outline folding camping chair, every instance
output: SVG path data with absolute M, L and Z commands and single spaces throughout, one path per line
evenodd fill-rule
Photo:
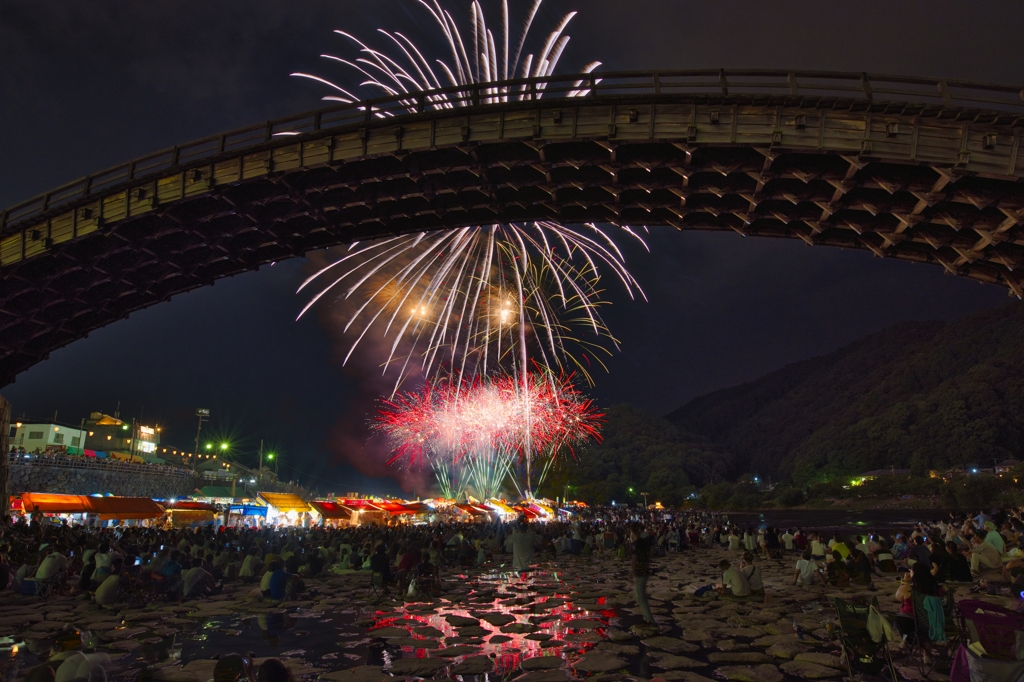
M 958 605 L 961 616 L 966 623 L 967 633 L 972 641 L 978 641 L 983 646 L 988 657 L 1003 659 L 1016 659 L 1017 632 L 1024 629 L 1024 614 L 993 604 L 978 600 L 962 600 Z
M 941 658 L 951 663 L 962 639 L 956 614 L 955 587 L 947 589 L 945 595 L 941 599 L 943 618 L 943 625 L 941 633 L 931 631 L 928 611 L 925 604 L 928 597 L 916 592 L 912 593 L 913 617 L 914 630 L 903 639 L 907 647 L 906 652 L 901 657 L 901 664 L 915 667 L 923 678 L 927 678 Z M 925 654 L 933 655 L 930 663 L 926 661 Z
M 370 592 L 374 595 L 375 603 L 379 602 L 384 598 L 390 596 L 391 582 L 386 580 L 384 574 L 380 572 L 372 572 L 370 582 Z
M 838 635 L 850 680 L 854 679 L 854 670 L 876 676 L 881 676 L 886 669 L 893 681 L 898 682 L 897 676 L 887 644 L 887 639 L 884 635 L 878 636 L 877 642 L 868 627 L 869 616 L 873 609 L 878 612 L 878 599 L 873 597 L 870 604 L 857 603 L 833 597 L 833 602 L 839 624 Z

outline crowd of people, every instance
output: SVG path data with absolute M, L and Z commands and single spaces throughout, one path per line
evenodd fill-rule
M 973 516 L 963 514 L 916 525 L 908 532 L 860 534 L 848 537 L 839 532 L 828 534 L 800 529 L 746 528 L 725 525 L 714 530 L 710 541 L 738 555 L 738 562 L 727 558 L 720 561 L 722 581 L 712 587 L 719 597 L 734 599 L 751 599 L 763 594 L 763 585 L 756 559 L 784 561 L 787 554 L 797 556 L 792 579 L 794 585 L 809 588 L 819 585 L 837 588 L 856 587 L 874 590 L 874 578 L 906 572 L 895 598 L 901 605 L 901 613 L 907 617 L 914 612 L 910 594 L 942 598 L 945 583 L 999 582 L 1024 587 L 1024 519 L 1019 509 L 990 513 L 983 511 Z
M 956 516 L 916 526 L 905 533 L 846 536 L 798 529 L 740 527 L 721 515 L 700 511 L 672 512 L 610 507 L 585 509 L 572 518 L 548 523 L 505 522 L 383 526 L 246 529 L 206 526 L 190 529 L 139 527 L 91 528 L 23 519 L 0 530 L 0 589 L 39 595 L 77 590 L 101 605 L 117 604 L 133 592 L 170 600 L 196 600 L 216 593 L 229 583 L 247 583 L 268 599 L 283 600 L 305 593 L 323 574 L 368 571 L 378 575 L 380 584 L 406 590 L 412 582 L 423 589 L 437 580 L 440 567 L 500 565 L 523 572 L 542 559 L 610 552 L 630 563 L 638 605 L 646 620 L 653 622 L 645 595 L 653 556 L 716 547 L 727 551 L 719 564 L 722 581 L 703 590 L 724 598 L 750 599 L 765 593 L 758 561 L 794 562 L 793 584 L 809 588 L 816 585 L 873 587 L 874 577 L 904 570 L 925 589 L 951 581 L 971 582 L 988 573 L 992 579 L 1024 584 L 1024 557 L 1020 556 L 1024 525 L 1019 511 Z

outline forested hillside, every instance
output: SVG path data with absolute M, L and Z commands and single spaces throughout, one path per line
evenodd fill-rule
M 949 322 L 903 323 L 825 356 L 794 364 L 752 382 L 697 398 L 667 416 L 679 429 L 704 436 L 732 455 L 738 466 L 734 473 L 760 473 L 803 483 L 890 466 L 910 468 L 918 472 L 970 463 L 985 463 L 1020 456 L 1024 450 L 1024 304 L 1016 302 Z
M 580 453 L 578 465 L 563 463 L 546 484 L 547 494 L 561 494 L 569 481 L 577 498 L 594 501 L 639 500 L 641 490 L 667 504 L 679 504 L 690 492 L 711 482 L 735 480 L 748 474 L 801 487 L 879 468 L 910 468 L 915 474 L 967 464 L 991 465 L 994 460 L 1024 459 L 1024 303 L 1016 302 L 949 322 L 901 323 L 829 354 L 789 365 L 752 382 L 699 397 L 662 418 L 624 404 L 609 409 L 603 442 Z

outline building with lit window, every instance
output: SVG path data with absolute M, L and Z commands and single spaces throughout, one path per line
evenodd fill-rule
M 159 459 L 160 441 L 160 427 L 143 425 L 134 421 L 125 421 L 117 417 L 94 411 L 84 423 L 86 432 L 86 449 L 109 453 L 118 458 L 126 457 L 133 460 L 154 461 Z
M 55 423 L 26 423 L 16 422 L 13 426 L 10 442 L 10 446 L 15 449 L 23 449 L 26 453 L 37 454 L 51 453 L 56 454 L 82 454 L 86 431 L 68 425 Z

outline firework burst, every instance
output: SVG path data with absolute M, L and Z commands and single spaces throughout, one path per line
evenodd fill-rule
M 512 476 L 512 480 L 520 491 L 532 491 L 529 463 L 543 461 L 543 473 L 560 454 L 574 455 L 579 446 L 600 439 L 600 429 L 604 418 L 591 401 L 580 393 L 569 378 L 557 378 L 549 373 L 532 372 L 518 377 L 499 376 L 493 379 L 478 378 L 429 382 L 420 391 L 406 392 L 384 401 L 372 424 L 373 428 L 386 437 L 393 454 L 388 463 L 413 467 L 432 466 L 443 488 L 455 489 L 454 480 L 471 485 L 482 498 L 493 497 L 512 473 L 516 462 L 525 464 L 527 473 L 522 485 Z
M 299 289 L 317 288 L 299 317 L 326 296 L 350 302 L 352 310 L 344 329 L 354 337 L 344 362 L 374 328 L 391 342 L 383 369 L 399 366 L 395 389 L 412 373 L 432 378 L 444 370 L 455 376 L 486 375 L 495 370 L 524 375 L 532 363 L 561 372 L 576 371 L 592 384 L 590 369 L 617 345 L 600 316 L 602 275 L 608 274 L 623 285 L 630 296 L 643 295 L 612 238 L 594 224 L 568 227 L 550 221 L 524 224 L 498 224 L 400 236 L 349 246 L 349 252 L 335 259 L 306 280 Z M 521 76 L 553 75 L 569 41 L 566 29 L 576 12 L 565 14 L 534 51 L 526 51 L 541 0 L 535 0 L 527 11 L 519 39 L 511 38 L 508 1 L 502 0 L 500 27 L 495 35 L 479 2 L 470 3 L 470 27 L 465 32 L 437 0 L 417 0 L 441 32 L 449 54 L 447 59 L 429 60 L 417 44 L 402 33 L 380 30 L 385 45 L 378 49 L 343 31 L 335 31 L 356 49 L 358 57 L 321 56 L 353 73 L 371 93 L 400 96 L 448 86 L 479 85 Z M 485 102 L 519 101 L 528 95 L 523 86 L 495 85 L 482 90 Z M 328 78 L 306 73 L 294 73 L 329 87 L 325 100 L 354 103 L 361 98 Z M 434 93 L 424 100 L 428 109 L 448 109 L 467 104 L 465 97 Z M 568 96 L 586 95 L 582 78 L 570 89 Z M 580 72 L 588 75 L 600 62 L 590 62 Z M 644 242 L 628 226 L 617 230 Z M 410 110 L 415 110 L 417 97 L 409 97 Z

